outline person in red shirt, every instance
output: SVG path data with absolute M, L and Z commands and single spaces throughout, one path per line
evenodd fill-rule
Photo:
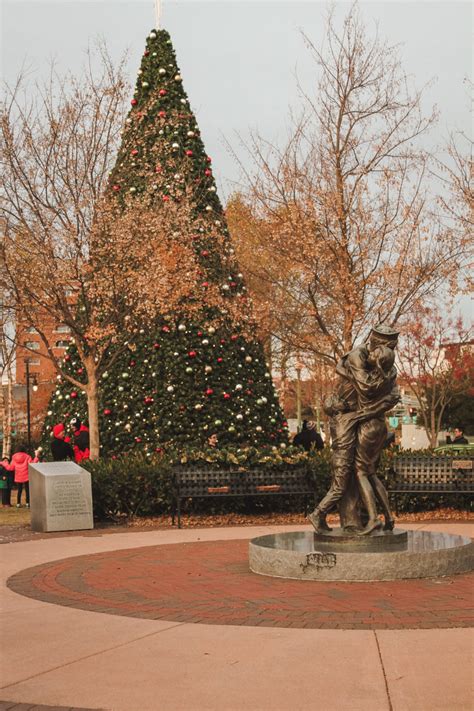
M 79 465 L 82 460 L 89 459 L 90 454 L 89 443 L 89 431 L 88 427 L 81 423 L 79 418 L 76 417 L 71 420 L 71 424 L 73 428 L 73 445 L 75 462 Z

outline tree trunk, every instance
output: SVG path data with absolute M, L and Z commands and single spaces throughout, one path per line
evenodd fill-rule
M 100 448 L 99 422 L 98 409 L 99 404 L 98 395 L 98 380 L 96 366 L 84 363 L 86 367 L 88 379 L 87 391 L 88 411 L 88 419 L 90 443 L 90 459 L 95 460 L 99 458 Z

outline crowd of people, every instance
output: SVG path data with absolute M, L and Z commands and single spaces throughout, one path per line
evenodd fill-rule
M 25 504 L 28 509 L 30 505 L 29 479 L 28 464 L 40 462 L 43 452 L 42 448 L 38 447 L 32 456 L 19 445 L 11 458 L 5 457 L 0 464 L 0 483 L 2 494 L 2 507 L 12 507 L 11 495 L 15 484 L 17 488 L 17 498 L 16 507 L 21 508 L 23 489 L 25 492 Z M 51 444 L 51 456 L 54 461 L 64 461 L 69 460 L 78 464 L 89 458 L 89 428 L 77 418 L 73 418 L 70 423 L 71 433 L 69 435 L 63 422 L 53 426 Z

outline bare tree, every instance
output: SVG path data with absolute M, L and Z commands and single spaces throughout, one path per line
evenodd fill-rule
M 14 328 L 14 320 L 13 316 L 14 312 L 11 301 L 7 292 L 1 289 L 0 294 L 0 416 L 2 424 L 2 457 L 9 457 L 11 453 L 12 419 L 13 417 L 13 387 L 14 377 L 13 368 L 15 353 Z
M 367 32 L 356 6 L 352 6 L 339 32 L 332 10 L 327 20 L 325 49 L 318 49 L 307 36 L 303 37 L 315 61 L 320 77 L 315 97 L 303 92 L 304 112 L 294 120 L 288 142 L 280 149 L 255 133 L 247 146 L 253 171 L 242 165 L 246 180 L 244 208 L 251 213 L 245 229 L 253 231 L 254 260 L 250 267 L 271 295 L 274 334 L 292 344 L 294 350 L 310 352 L 327 361 L 339 357 L 377 321 L 394 324 L 449 279 L 454 289 L 459 265 L 463 261 L 466 238 L 457 239 L 433 211 L 425 185 L 428 157 L 418 144 L 436 118 L 433 112 L 425 117 L 421 110 L 422 91 L 412 90 L 394 48 Z M 241 238 L 238 217 L 233 235 L 235 243 Z
M 404 324 L 404 334 L 398 350 L 398 362 L 401 377 L 410 387 L 418 401 L 419 418 L 432 447 L 436 446 L 446 408 L 459 394 L 471 392 L 474 387 L 474 354 L 472 336 L 472 329 L 465 325 L 461 319 L 451 320 L 434 309 L 424 308 L 417 316 Z

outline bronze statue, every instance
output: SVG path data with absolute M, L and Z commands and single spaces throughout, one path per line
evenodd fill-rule
M 393 531 L 394 522 L 385 488 L 376 475 L 377 468 L 387 434 L 385 415 L 400 399 L 396 381 L 396 369 L 394 365 L 394 350 L 397 344 L 398 332 L 384 325 L 373 328 L 367 342 L 354 348 L 338 362 L 336 369 L 340 379 L 335 391 L 324 404 L 325 411 L 330 417 L 330 427 L 332 442 L 332 483 L 328 492 L 308 518 L 318 533 L 331 530 L 326 521 L 326 514 L 338 504 L 342 527 L 346 530 L 366 535 L 382 527 L 382 522 L 378 519 L 376 501 L 380 503 L 385 521 L 384 530 Z M 360 523 L 360 501 L 367 511 L 368 521 L 364 528 Z

